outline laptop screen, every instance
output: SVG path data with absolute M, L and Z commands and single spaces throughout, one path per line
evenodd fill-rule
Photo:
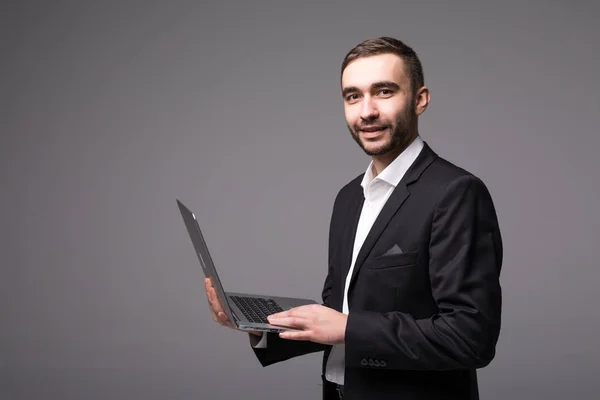
M 203 270 L 205 277 L 210 278 L 225 312 L 230 320 L 235 323 L 235 319 L 234 319 L 223 288 L 206 244 L 195 216 L 181 201 L 177 200 L 177 203 L 191 240 Z

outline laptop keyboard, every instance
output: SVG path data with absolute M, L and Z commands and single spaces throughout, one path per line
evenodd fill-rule
M 270 299 L 241 296 L 230 296 L 230 297 L 248 320 L 255 323 L 268 323 L 267 316 L 278 312 L 284 311 L 274 300 Z

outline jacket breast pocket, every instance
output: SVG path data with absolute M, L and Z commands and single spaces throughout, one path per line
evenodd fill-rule
M 408 267 L 412 266 L 416 264 L 418 260 L 418 251 L 405 253 L 389 255 L 384 255 L 376 257 L 368 261 L 367 268 L 373 270 L 378 270 L 392 268 Z

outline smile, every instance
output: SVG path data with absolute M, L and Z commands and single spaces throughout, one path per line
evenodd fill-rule
M 381 133 L 387 129 L 386 127 L 368 127 L 370 128 L 365 128 L 361 129 L 361 131 L 362 135 L 366 138 L 374 138 L 381 134 Z

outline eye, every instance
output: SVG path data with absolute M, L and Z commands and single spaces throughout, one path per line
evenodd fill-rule
M 391 96 L 393 93 L 393 91 L 388 89 L 382 89 L 377 92 L 378 95 L 383 95 L 381 96 L 387 97 Z
M 354 101 L 358 99 L 358 95 L 356 94 L 350 94 L 346 96 L 345 100 L 349 102 L 350 102 Z

